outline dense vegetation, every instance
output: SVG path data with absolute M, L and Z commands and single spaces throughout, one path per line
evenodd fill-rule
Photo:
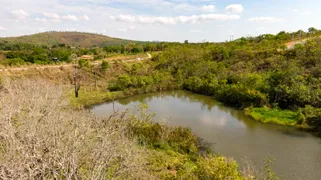
M 258 120 L 265 122 L 272 122 L 285 125 L 294 125 L 315 131 L 320 131 L 321 116 L 320 112 L 321 104 L 321 44 L 320 31 L 310 28 L 308 33 L 299 31 L 293 34 L 282 32 L 276 35 L 264 35 L 257 37 L 241 38 L 232 42 L 213 44 L 209 43 L 195 44 L 172 44 L 168 46 L 164 52 L 153 58 L 152 62 L 148 69 L 144 71 L 140 70 L 136 65 L 126 74 L 119 75 L 118 78 L 112 81 L 109 87 L 111 91 L 122 91 L 130 89 L 150 89 L 157 86 L 158 87 L 182 89 L 211 96 L 229 105 L 244 109 L 247 108 L 247 114 Z M 295 45 L 295 47 L 289 49 L 285 47 L 285 42 L 292 40 L 294 34 L 301 34 L 301 36 L 311 37 L 304 43 Z M 158 74 L 163 81 L 158 80 Z
M 148 52 L 156 51 L 160 51 L 164 50 L 167 45 L 163 43 L 155 44 L 157 43 L 133 44 L 129 44 L 109 46 L 99 47 L 83 48 L 79 47 L 75 48 L 65 44 L 59 44 L 48 47 L 49 46 L 41 46 L 32 44 L 5 42 L 0 42 L 0 64 L 7 66 L 16 66 L 28 64 L 51 64 L 64 62 L 69 63 L 73 60 L 84 55 L 89 55 L 93 56 L 95 60 L 103 59 L 109 57 L 120 55 L 133 55 Z

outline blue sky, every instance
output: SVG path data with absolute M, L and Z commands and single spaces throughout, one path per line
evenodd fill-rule
M 265 33 L 276 33 L 282 30 L 289 31 L 296 31 L 300 29 L 306 30 L 311 26 L 321 29 L 321 22 L 318 20 L 321 14 L 321 0 L 259 0 L 191 0 L 1 0 L 0 13 L 1 17 L 0 22 L 0 37 L 23 35 L 52 30 L 63 31 L 80 31 L 93 32 L 110 36 L 130 39 L 145 40 L 174 41 L 181 41 L 188 40 L 192 42 L 211 41 L 215 42 L 228 40 L 230 35 L 233 35 L 235 39 L 243 36 L 253 36 Z

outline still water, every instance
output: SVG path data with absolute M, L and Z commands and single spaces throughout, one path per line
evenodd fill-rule
M 107 103 L 100 105 L 94 106 L 92 110 L 97 116 L 108 116 L 113 111 L 113 107 L 122 111 L 128 108 L 134 112 L 141 103 L 146 103 L 149 107 L 148 111 L 152 113 L 156 113 L 155 121 L 161 120 L 162 121 L 166 120 L 169 124 L 182 126 L 191 128 L 194 133 L 209 143 L 213 151 L 220 154 L 231 157 L 242 163 L 246 159 L 259 169 L 263 169 L 263 162 L 265 157 L 273 157 L 277 159 L 276 163 L 271 167 L 281 179 L 296 180 L 321 180 L 321 138 L 318 138 L 308 133 L 299 131 L 294 128 L 261 123 L 257 122 L 246 116 L 242 111 L 227 107 L 207 96 L 199 95 L 184 91 L 172 91 L 170 92 L 162 92 L 139 95 L 120 100 L 114 103 Z

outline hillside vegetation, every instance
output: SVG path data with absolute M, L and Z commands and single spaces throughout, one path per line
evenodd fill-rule
M 299 31 L 291 33 L 283 31 L 275 35 L 267 34 L 256 37 L 243 37 L 232 42 L 218 43 L 176 43 L 164 43 L 142 46 L 133 45 L 119 46 L 108 46 L 98 49 L 78 49 L 78 54 L 91 53 L 99 56 L 100 52 L 121 54 L 125 53 L 146 52 L 155 50 L 163 52 L 156 54 L 151 61 L 131 64 L 117 63 L 108 68 L 85 66 L 82 63 L 80 76 L 82 80 L 82 86 L 98 91 L 88 91 L 82 88 L 80 98 L 75 100 L 73 104 L 86 106 L 120 97 L 141 93 L 174 89 L 182 89 L 210 96 L 220 101 L 237 108 L 244 109 L 247 115 L 251 116 L 256 120 L 264 122 L 271 122 L 283 125 L 295 126 L 317 132 L 321 132 L 321 56 L 321 31 L 311 27 L 308 32 Z M 39 47 L 31 49 L 27 55 L 25 49 L 13 52 L 6 52 L 4 62 L 11 63 L 21 62 L 42 63 L 54 52 L 58 58 L 68 48 L 61 46 L 49 50 L 44 48 L 40 51 Z M 289 50 L 285 44 L 298 35 L 302 38 L 307 39 L 304 44 L 298 44 Z M 60 58 L 68 60 L 68 54 Z
M 98 46 L 100 47 L 110 45 L 119 45 L 131 43 L 140 43 L 139 41 L 135 41 L 116 38 L 111 37 L 97 34 L 90 33 L 76 32 L 57 32 L 51 31 L 53 32 L 47 32 L 30 35 L 15 37 L 0 38 L 0 42 L 5 41 L 13 43 L 23 43 L 37 45 L 42 45 L 50 47 L 54 45 L 63 44 L 67 44 L 65 45 L 76 47 L 87 47 Z
M 276 123 L 282 125 L 295 126 L 321 133 L 321 40 L 319 36 L 321 31 L 309 28 L 309 32 L 297 32 L 293 33 L 281 32 L 276 35 L 267 34 L 256 37 L 243 37 L 232 42 L 220 43 L 198 43 L 170 44 L 165 51 L 154 57 L 148 66 L 133 65 L 126 74 L 120 74 L 109 83 L 109 91 L 122 91 L 145 92 L 168 89 L 182 89 L 210 96 L 229 105 L 242 109 L 246 109 L 246 114 L 259 121 Z M 284 43 L 292 39 L 294 34 L 300 34 L 304 37 L 312 37 L 303 44 L 298 44 L 292 49 L 287 49 Z
M 158 51 L 162 51 L 166 47 L 165 43 L 138 42 L 133 41 L 110 38 L 106 36 L 86 33 L 50 32 L 29 36 L 25 36 L 12 39 L 8 38 L 1 40 L 0 38 L 0 65 L 7 66 L 18 66 L 35 64 L 39 64 L 43 65 L 47 64 L 68 63 L 79 58 L 84 55 L 88 55 L 94 60 L 101 60 L 112 57 L 120 57 L 124 56 L 142 54 Z M 69 43 L 80 44 L 86 42 L 91 47 L 76 47 Z M 63 36 L 59 39 L 55 34 Z M 100 47 L 93 45 L 98 43 Z M 38 45 L 42 43 L 43 41 L 44 45 Z M 47 44 L 47 41 L 52 41 Z
M 317 133 L 321 131 L 321 45 L 320 30 L 309 29 L 309 32 L 297 32 L 293 33 L 281 32 L 276 35 L 267 34 L 256 37 L 244 37 L 231 42 L 221 43 L 163 43 L 156 46 L 119 46 L 99 48 L 106 53 L 134 53 L 138 51 L 162 50 L 151 61 L 130 63 L 117 62 L 113 64 L 104 63 L 93 65 L 86 63 L 79 63 L 79 73 L 74 77 L 72 69 L 56 69 L 53 73 L 48 69 L 41 71 L 32 70 L 24 72 L 16 72 L 10 75 L 12 79 L 24 79 L 8 81 L 5 77 L 0 82 L 0 157 L 0 179 L 137 179 L 141 178 L 152 179 L 278 179 L 270 169 L 262 176 L 249 169 L 241 170 L 236 162 L 228 158 L 216 155 L 209 151 L 203 153 L 203 144 L 189 129 L 150 122 L 151 115 L 142 111 L 135 114 L 119 113 L 113 114 L 108 118 L 97 118 L 81 107 L 136 94 L 174 89 L 181 89 L 210 96 L 231 106 L 245 110 L 246 114 L 259 121 L 300 127 Z M 45 62 L 53 54 L 68 62 L 72 49 L 63 45 L 52 48 L 29 47 L 28 52 L 23 45 L 13 51 L 4 53 L 4 61 L 39 63 Z M 312 37 L 303 44 L 295 45 L 293 49 L 286 48 L 285 43 L 290 41 L 295 34 L 300 34 L 303 38 Z M 76 81 L 80 85 L 79 98 L 74 98 L 72 85 Z M 79 48 L 79 55 L 91 53 L 99 55 L 96 49 Z M 40 76 L 47 80 L 34 80 L 36 76 Z

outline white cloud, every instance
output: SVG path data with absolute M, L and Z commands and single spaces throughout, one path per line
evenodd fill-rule
M 77 31 L 77 29 L 75 28 L 67 28 L 64 30 L 69 31 Z
M 274 17 L 267 17 L 261 16 L 263 17 L 252 17 L 248 19 L 249 21 L 254 22 L 277 22 L 282 21 L 282 19 Z
M 40 22 L 45 23 L 48 21 L 46 18 L 36 18 L 36 21 Z
M 234 36 L 235 34 L 232 30 L 228 30 L 228 34 L 231 36 Z
M 301 11 L 297 9 L 294 9 L 293 12 L 298 13 L 298 14 L 303 16 L 306 15 L 310 15 L 314 13 L 311 11 Z
M 47 18 L 49 18 L 50 21 L 55 22 L 60 22 L 60 16 L 58 14 L 54 13 L 43 13 L 42 15 Z
M 310 15 L 314 13 L 310 11 L 303 11 L 305 12 L 301 12 L 300 15 Z
M 184 16 L 170 17 L 158 17 L 140 16 L 124 15 L 120 15 L 116 17 L 113 16 L 109 17 L 113 20 L 123 22 L 131 23 L 152 24 L 176 24 L 180 23 L 185 24 L 195 23 L 209 21 L 218 21 L 235 20 L 240 19 L 240 16 L 236 15 L 218 14 L 203 14 L 201 15 Z
M 5 30 L 7 29 L 1 26 L 0 27 L 0 31 Z
M 216 9 L 214 5 L 206 5 L 202 6 L 201 10 L 205 12 L 215 12 L 215 8 Z
M 51 19 L 52 22 L 56 22 L 57 23 L 61 22 L 60 18 L 58 19 Z
M 25 11 L 21 9 L 18 10 L 13 10 L 12 13 L 15 18 L 20 19 L 26 19 L 29 15 L 30 14 Z
M 202 30 L 194 29 L 195 30 L 190 30 L 190 33 L 203 33 L 203 31 Z
M 186 3 L 181 3 L 183 4 L 178 4 L 172 7 L 174 7 L 174 10 L 179 11 L 194 11 L 198 9 L 198 7 L 194 6 L 191 5 Z
M 86 15 L 84 15 L 80 17 L 78 18 L 82 20 L 89 21 L 90 20 L 88 16 L 89 15 L 84 14 Z
M 77 16 L 68 14 L 69 15 L 63 16 L 62 15 L 62 19 L 72 21 L 78 21 L 78 20 Z
M 180 4 L 173 5 L 173 9 L 176 11 L 189 12 L 201 12 L 199 11 L 206 12 L 215 12 L 216 8 L 215 5 L 205 5 L 201 6 L 193 5 L 185 3 L 178 3 Z
M 38 28 L 39 33 L 40 32 L 44 32 L 48 30 L 45 28 Z
M 132 30 L 136 28 L 135 26 L 131 26 L 127 28 L 122 28 L 118 29 L 118 31 L 125 32 Z
M 263 27 L 259 27 L 255 29 L 258 31 L 268 30 L 266 29 L 268 28 Z
M 57 19 L 61 18 L 60 17 L 58 14 L 54 13 L 43 13 L 42 15 L 48 18 Z
M 127 32 L 129 30 L 126 28 L 121 28 L 119 29 L 118 30 L 118 31 L 123 32 Z
M 242 5 L 240 4 L 233 4 L 229 5 L 225 8 L 227 12 L 234 13 L 239 13 L 243 12 L 244 9 Z

